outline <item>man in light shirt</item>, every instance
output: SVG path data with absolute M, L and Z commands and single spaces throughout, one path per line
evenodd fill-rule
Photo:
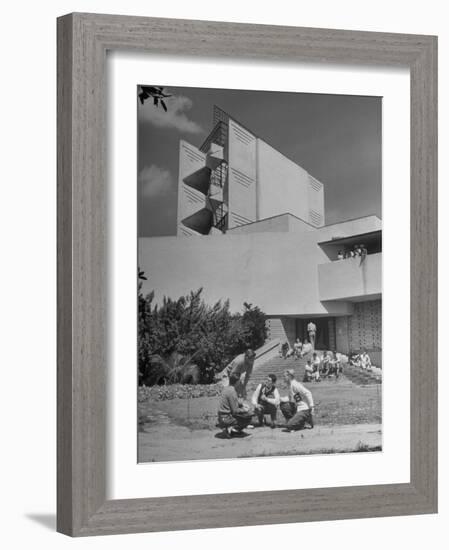
M 301 353 L 301 357 L 310 356 L 310 355 L 313 351 L 313 347 L 311 343 L 306 339 L 305 340 L 303 344 Z
M 273 430 L 276 426 L 277 408 L 280 402 L 280 396 L 275 384 L 276 382 L 276 377 L 274 374 L 270 374 L 264 382 L 258 385 L 252 397 L 252 403 L 254 407 L 254 412 L 258 418 L 260 426 L 264 425 L 265 415 L 270 415 L 271 419 L 271 427 Z
M 371 360 L 369 356 L 366 351 L 367 350 L 363 350 L 362 354 L 360 356 L 360 363 L 362 368 L 367 370 L 371 370 L 372 369 L 372 365 Z
M 312 364 L 312 378 L 317 382 L 321 381 L 320 380 L 321 360 L 321 359 L 319 355 L 315 352 L 313 353 Z
M 288 397 L 281 398 L 280 408 L 286 420 L 286 432 L 294 431 L 303 429 L 307 422 L 312 429 L 314 425 L 313 419 L 314 407 L 313 397 L 311 392 L 305 386 L 295 379 L 295 374 L 293 369 L 285 370 L 284 377 L 289 387 L 289 392 Z
M 311 321 L 310 321 L 307 326 L 307 330 L 309 338 L 309 340 L 311 344 L 313 349 L 315 349 L 316 331 L 316 325 Z
M 300 339 L 301 338 L 296 338 L 296 339 L 293 346 L 295 359 L 299 359 L 301 357 L 301 353 L 303 345 Z

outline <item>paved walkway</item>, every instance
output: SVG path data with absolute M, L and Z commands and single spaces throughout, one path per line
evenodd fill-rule
M 248 436 L 243 438 L 220 439 L 220 430 L 192 430 L 186 427 L 172 424 L 167 420 L 143 425 L 139 434 L 139 462 L 192 460 L 199 459 L 238 458 L 247 457 L 338 452 L 350 452 L 362 448 L 373 448 L 382 446 L 381 424 L 368 424 L 329 426 L 316 426 L 313 430 L 308 429 L 297 432 L 286 433 L 279 429 L 273 430 L 267 427 L 247 430 Z

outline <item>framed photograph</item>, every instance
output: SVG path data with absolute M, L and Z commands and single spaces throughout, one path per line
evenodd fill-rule
M 437 511 L 437 37 L 73 13 L 58 19 L 58 531 L 73 536 L 205 528 L 428 513 Z

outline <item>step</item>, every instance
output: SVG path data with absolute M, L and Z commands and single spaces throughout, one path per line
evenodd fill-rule
M 261 382 L 270 374 L 275 374 L 280 382 L 285 370 L 290 369 L 294 369 L 298 380 L 303 380 L 306 358 L 295 359 L 293 356 L 286 359 L 277 356 L 258 366 L 253 372 L 251 379 L 252 384 L 257 384 Z M 369 385 L 382 383 L 382 375 L 381 370 L 376 368 L 371 371 L 366 371 L 350 365 L 346 363 L 343 366 L 343 376 L 356 385 Z

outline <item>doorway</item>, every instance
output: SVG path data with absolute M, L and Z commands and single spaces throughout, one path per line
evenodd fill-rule
M 335 317 L 328 317 L 312 318 L 308 319 L 298 318 L 296 320 L 296 337 L 300 338 L 303 343 L 307 338 L 308 340 L 307 325 L 311 320 L 315 324 L 317 328 L 315 344 L 315 349 L 320 350 L 333 350 L 336 346 L 336 340 Z

